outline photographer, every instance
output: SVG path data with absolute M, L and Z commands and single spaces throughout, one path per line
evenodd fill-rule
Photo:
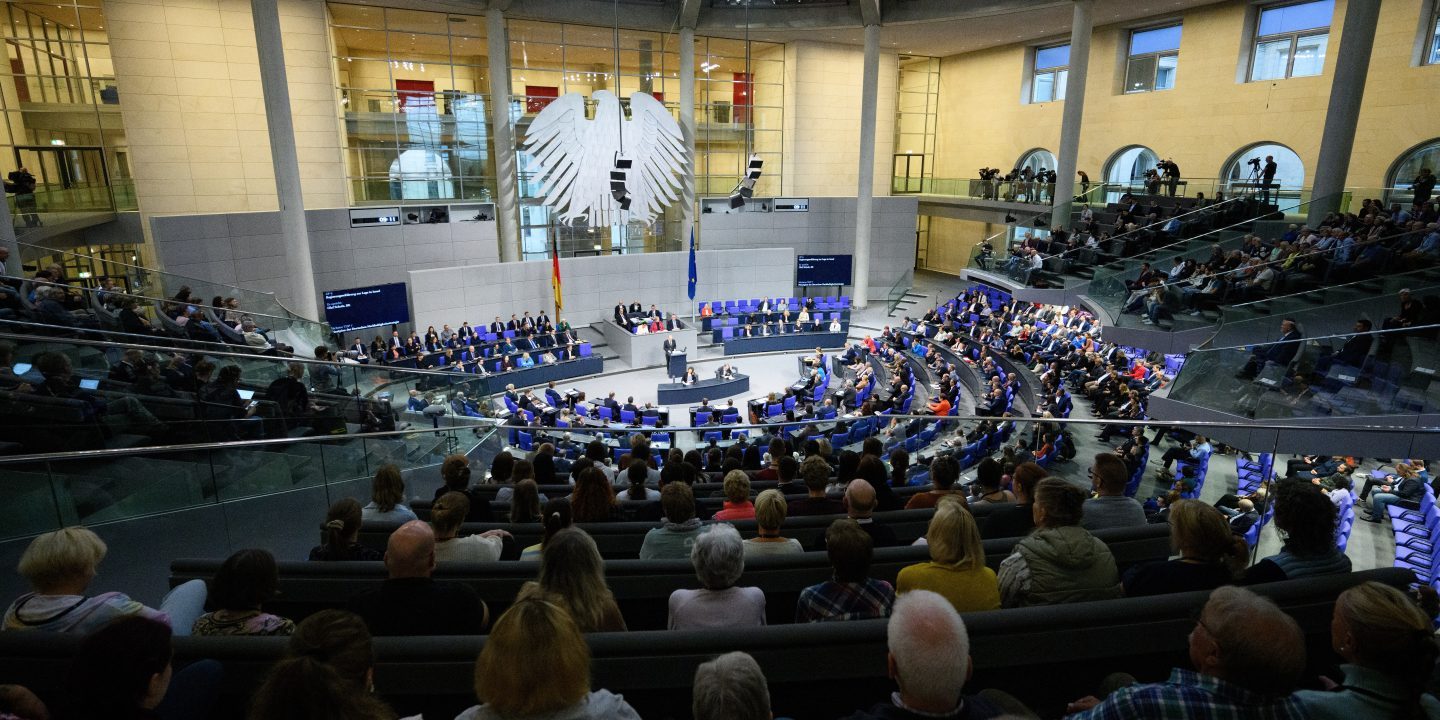
M 1271 190 L 1274 178 L 1279 167 L 1272 156 L 1266 155 L 1263 168 L 1259 170 L 1261 185 L 1260 203 L 1265 204 L 1271 203 Z M 1253 158 L 1249 162 L 1252 168 L 1259 166 L 1259 158 Z
M 1180 177 L 1180 170 L 1177 164 L 1172 160 L 1167 158 L 1158 165 L 1158 167 L 1165 179 L 1167 188 L 1167 193 L 1169 197 L 1175 197 Z
M 1146 194 L 1154 196 L 1159 194 L 1161 181 L 1158 171 L 1154 169 L 1146 170 L 1144 177 L 1144 183 Z

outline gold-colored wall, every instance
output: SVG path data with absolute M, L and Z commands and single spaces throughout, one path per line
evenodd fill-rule
M 1185 12 L 1176 85 L 1173 90 L 1123 95 L 1124 54 L 1131 28 L 1148 23 L 1096 27 L 1092 42 L 1078 168 L 1100 181 L 1107 159 L 1126 145 L 1144 145 L 1175 160 L 1188 178 L 1216 177 L 1232 154 L 1257 142 L 1276 142 L 1294 149 L 1305 165 L 1307 187 L 1313 179 L 1344 18 L 1345 0 L 1337 0 L 1323 75 L 1270 82 L 1236 82 L 1240 58 L 1251 50 L 1244 32 L 1246 3 L 1225 2 Z M 942 63 L 936 178 L 973 177 L 981 165 L 1009 169 L 1026 151 L 1039 146 L 1058 153 L 1063 102 L 1028 104 L 1021 102 L 1025 59 L 1030 46 L 1015 45 L 945 58 Z M 1380 187 L 1391 164 L 1407 149 L 1440 135 L 1440 66 L 1411 66 L 1411 57 L 1420 20 L 1422 0 L 1387 0 L 1382 6 L 1347 186 Z
M 784 158 L 785 194 L 855 196 L 858 180 L 860 109 L 864 52 L 859 47 L 802 41 L 787 44 L 786 56 Z M 898 56 L 893 53 L 880 53 L 876 116 L 874 194 L 888 196 L 893 163 Z
M 105 0 L 103 7 L 117 76 L 121 79 L 122 109 L 140 208 L 146 214 L 204 213 L 277 210 L 274 179 L 250 3 L 242 0 Z M 305 0 L 281 0 L 279 7 L 298 157 L 307 208 L 344 207 L 347 202 L 324 4 Z

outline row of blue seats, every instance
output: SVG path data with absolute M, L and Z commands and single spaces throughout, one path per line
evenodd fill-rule
M 813 300 L 815 309 L 819 311 L 848 310 L 851 306 L 851 296 L 827 296 L 807 298 L 801 297 L 777 298 L 769 298 L 772 308 L 777 308 L 783 302 L 792 314 L 802 308 L 807 300 Z M 751 313 L 758 311 L 762 304 L 762 299 L 756 299 L 745 299 L 701 302 L 697 304 L 697 314 L 702 314 L 707 304 L 714 315 L 727 314 Z

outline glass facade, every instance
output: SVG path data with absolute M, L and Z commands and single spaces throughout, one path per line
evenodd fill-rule
M 340 4 L 329 5 L 352 199 L 357 205 L 453 199 L 492 201 L 497 193 L 489 105 L 488 43 L 484 17 Z M 511 19 L 507 23 L 511 92 L 510 116 L 515 128 L 522 250 L 526 258 L 546 257 L 557 239 L 563 255 L 657 249 L 668 223 L 678 223 L 680 208 L 674 208 L 650 227 L 638 222 L 623 228 L 563 227 L 538 196 L 535 161 L 523 149 L 531 119 L 561 95 L 609 90 L 625 103 L 633 92 L 648 92 L 678 116 L 679 78 L 679 37 L 675 34 L 614 28 Z M 696 195 L 727 195 L 739 181 L 751 153 L 764 159 L 764 172 L 754 192 L 762 196 L 780 195 L 785 48 L 782 44 L 696 37 Z
M 901 55 L 899 59 L 899 70 L 895 130 L 895 150 L 892 191 L 897 193 L 920 192 L 926 180 L 933 178 L 939 103 L 940 58 Z
M 349 184 L 356 204 L 450 199 L 491 201 L 495 194 L 493 151 L 490 143 L 488 54 L 484 17 L 349 5 L 331 4 L 329 9 Z
M 8 65 L 0 83 L 0 152 L 4 155 L 2 175 L 24 167 L 36 178 L 36 189 L 31 197 L 10 197 L 12 215 L 21 229 L 48 213 L 136 208 L 126 140 L 120 114 L 120 98 L 99 0 L 52 0 L 46 3 L 7 2 L 0 5 L 0 32 L 3 36 Z

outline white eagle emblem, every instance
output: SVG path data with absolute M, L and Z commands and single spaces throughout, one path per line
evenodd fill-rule
M 680 128 L 667 109 L 649 94 L 636 92 L 630 96 L 629 117 L 623 118 L 619 99 L 609 91 L 599 90 L 592 94 L 597 104 L 593 120 L 586 119 L 585 98 L 577 93 L 567 94 L 551 102 L 536 115 L 529 127 L 524 146 L 540 169 L 536 179 L 540 185 L 538 193 L 566 224 L 583 217 L 594 227 L 637 220 L 650 223 L 666 206 L 679 198 L 677 175 L 685 170 L 685 146 Z M 625 189 L 630 195 L 630 208 L 625 211 L 611 193 L 611 171 L 616 169 L 617 156 L 634 162 L 627 172 Z

